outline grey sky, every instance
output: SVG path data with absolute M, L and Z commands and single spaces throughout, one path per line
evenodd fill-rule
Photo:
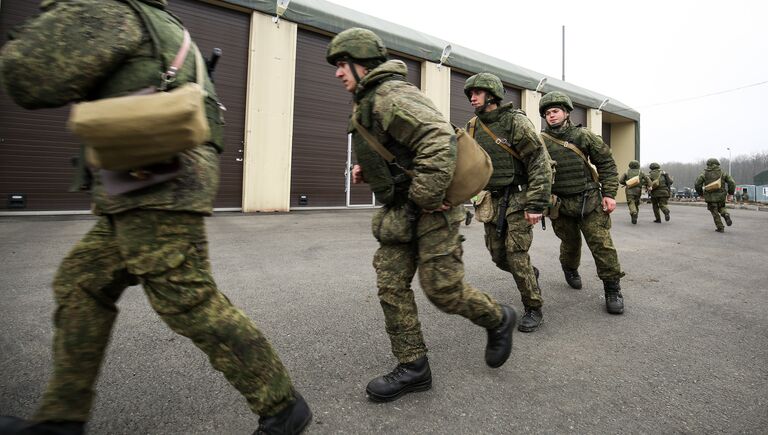
M 561 78 L 561 26 L 566 25 L 566 81 L 609 96 L 641 112 L 641 159 L 643 163 L 676 161 L 689 162 L 710 157 L 728 157 L 727 147 L 731 148 L 733 157 L 768 150 L 768 138 L 762 130 L 768 99 L 768 2 L 739 0 L 725 2 L 705 1 L 652 0 L 641 2 L 589 0 L 575 1 L 550 0 L 546 2 L 487 0 L 483 1 L 395 0 L 380 1 L 330 0 L 336 3 L 508 61 L 555 78 Z M 760 85 L 706 97 L 702 96 L 743 87 L 765 81 Z

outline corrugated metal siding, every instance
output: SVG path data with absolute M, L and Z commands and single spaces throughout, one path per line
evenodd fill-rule
M 602 132 L 601 134 L 604 141 L 609 147 L 610 149 L 611 145 L 610 142 L 611 138 L 611 134 L 612 128 L 610 123 L 605 123 L 605 121 L 602 125 Z
M 290 208 L 346 206 L 345 169 L 347 157 L 347 122 L 352 109 L 351 94 L 344 89 L 338 79 L 334 77 L 335 68 L 325 61 L 326 47 L 331 37 L 300 28 L 298 32 L 292 152 Z M 371 204 L 371 192 L 367 185 L 352 185 L 350 203 L 355 204 Z M 405 61 L 409 68 L 408 78 L 410 82 L 419 85 L 421 72 L 420 63 L 391 53 L 391 57 Z M 307 204 L 298 203 L 302 195 L 307 197 Z
M 586 127 L 587 123 L 587 110 L 583 107 L 575 106 L 573 111 L 570 114 L 570 118 L 573 124 L 577 125 L 581 124 L 582 126 Z
M 89 210 L 89 196 L 84 193 L 71 193 L 67 192 L 74 172 L 70 160 L 79 153 L 79 143 L 65 128 L 69 112 L 69 108 L 49 109 L 29 111 L 15 105 L 7 94 L 0 90 L 0 202 L 0 209 L 7 209 L 7 198 L 10 193 L 26 194 L 26 210 Z M 8 31 L 39 12 L 39 2 L 24 0 L 3 0 L 0 16 L 0 46 L 6 42 Z
M 173 0 L 169 5 L 169 9 L 180 18 L 189 30 L 204 56 L 209 57 L 214 47 L 222 48 L 223 53 L 217 65 L 214 76 L 217 93 L 222 103 L 226 106 L 224 135 L 225 149 L 220 158 L 220 181 L 219 190 L 214 205 L 216 207 L 241 207 L 242 202 L 243 169 L 242 156 L 245 122 L 245 112 L 249 47 L 250 18 L 249 14 L 212 5 L 195 0 Z

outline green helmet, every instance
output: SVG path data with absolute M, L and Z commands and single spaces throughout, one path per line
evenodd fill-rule
M 387 50 L 381 38 L 373 32 L 367 29 L 359 28 L 350 28 L 336 35 L 328 45 L 327 50 L 326 59 L 331 65 L 335 65 L 340 59 L 349 58 L 356 60 L 361 60 L 378 59 L 385 60 L 387 56 Z
M 465 95 L 470 98 L 470 93 L 472 89 L 481 89 L 488 92 L 500 101 L 504 98 L 505 90 L 501 81 L 498 77 L 490 73 L 484 72 L 482 73 L 476 74 L 470 77 L 465 81 L 464 90 Z
M 719 166 L 720 164 L 719 160 L 715 158 L 711 158 L 707 160 L 706 164 L 709 166 Z
M 629 162 L 629 168 L 635 169 L 639 169 L 640 168 L 640 164 L 637 160 L 633 160 Z
M 658 163 L 654 162 L 649 165 L 649 168 L 652 170 L 660 169 L 660 165 Z
M 541 116 L 543 117 L 546 110 L 553 106 L 561 106 L 565 107 L 568 112 L 572 112 L 574 108 L 571 99 L 565 94 L 561 92 L 557 91 L 553 91 L 548 93 L 542 97 L 539 103 L 539 111 Z

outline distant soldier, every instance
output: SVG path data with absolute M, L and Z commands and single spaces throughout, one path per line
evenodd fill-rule
M 698 177 L 695 183 L 695 188 L 698 194 L 703 196 L 707 203 L 707 207 L 712 215 L 716 228 L 716 232 L 724 232 L 724 227 L 720 217 L 722 216 L 728 226 L 732 226 L 732 220 L 726 208 L 726 200 L 731 200 L 735 190 L 736 183 L 732 177 L 721 169 L 719 161 L 713 157 L 707 160 L 707 167 Z
M 598 274 L 604 285 L 606 309 L 610 314 L 621 314 L 624 310 L 623 296 L 620 291 L 620 278 L 625 275 L 621 270 L 618 257 L 610 232 L 611 224 L 610 215 L 616 206 L 614 197 L 618 189 L 618 175 L 616 165 L 610 149 L 599 136 L 580 126 L 574 126 L 570 120 L 570 113 L 574 108 L 570 98 L 562 92 L 554 91 L 543 96 L 539 105 L 540 115 L 545 118 L 546 124 L 542 137 L 551 157 L 557 164 L 557 172 L 551 192 L 559 198 L 559 216 L 552 220 L 554 232 L 561 241 L 559 258 L 567 282 L 572 288 L 579 289 L 583 286 L 578 270 L 581 256 L 582 234 L 595 260 Z
M 651 181 L 640 168 L 640 164 L 636 159 L 629 162 L 629 169 L 619 178 L 619 183 L 626 188 L 626 196 L 632 224 L 636 224 L 639 210 L 642 187 L 648 188 L 651 184 Z
M 671 186 L 673 182 L 673 178 L 669 174 L 662 170 L 659 164 L 654 162 L 649 165 L 650 170 L 649 177 L 651 181 L 650 189 L 651 189 L 650 195 L 655 218 L 654 223 L 661 223 L 660 211 L 664 213 L 665 221 L 670 221 L 670 212 L 667 205 L 671 194 Z
M 368 383 L 366 391 L 371 401 L 392 401 L 404 394 L 431 389 L 432 377 L 411 283 L 417 271 L 421 286 L 428 299 L 443 312 L 460 315 L 487 330 L 486 363 L 494 369 L 504 364 L 512 349 L 512 332 L 516 323 L 516 314 L 512 308 L 498 303 L 491 296 L 472 287 L 464 281 L 463 250 L 459 227 L 465 218 L 465 206 L 445 203 L 445 195 L 456 165 L 457 138 L 454 130 L 435 106 L 418 88 L 406 81 L 407 67 L 401 60 L 388 60 L 387 50 L 379 36 L 367 29 L 351 28 L 336 35 L 327 47 L 327 61 L 336 67 L 335 76 L 352 96 L 355 106 L 349 128 L 358 161 L 351 172 L 353 183 L 367 182 L 383 206 L 373 217 L 373 234 L 380 244 L 372 262 L 377 274 L 378 295 L 384 314 L 385 326 L 398 364 L 391 372 L 375 378 Z M 379 153 L 380 146 L 396 156 L 390 164 Z
M 543 301 L 538 282 L 538 269 L 532 266 L 528 252 L 533 240 L 533 225 L 543 219 L 543 212 L 550 200 L 552 172 L 548 153 L 532 123 L 522 110 L 515 109 L 511 103 L 501 105 L 505 90 L 501 81 L 495 74 L 481 73 L 472 76 L 465 81 L 464 91 L 477 114 L 467 123 L 467 130 L 490 155 L 493 163 L 493 174 L 483 194 L 483 199 L 494 212 L 484 224 L 486 245 L 495 264 L 501 269 L 512 274 L 521 296 L 525 311 L 517 330 L 531 332 L 538 328 L 543 317 L 542 310 Z
M 745 186 L 742 191 L 742 202 L 745 204 L 749 202 L 750 198 L 749 193 L 747 188 Z
M 735 198 L 735 202 L 739 204 L 742 204 L 743 199 L 742 195 L 742 191 L 741 189 L 737 189 L 734 196 Z

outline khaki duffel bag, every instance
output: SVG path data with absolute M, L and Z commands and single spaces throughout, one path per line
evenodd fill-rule
M 722 178 L 718 178 L 718 179 L 712 182 L 705 185 L 703 189 L 704 191 L 709 192 L 720 190 L 722 186 L 721 179 Z
M 640 184 L 640 180 L 639 175 L 628 179 L 626 182 L 626 186 L 627 188 L 631 188 L 636 186 Z
M 67 127 L 85 143 L 85 158 L 91 167 L 115 171 L 121 171 L 139 168 L 168 160 L 180 152 L 203 143 L 210 138 L 210 128 L 208 124 L 205 107 L 206 92 L 203 87 L 205 70 L 201 55 L 195 46 L 196 64 L 196 82 L 191 82 L 167 92 L 151 88 L 136 94 L 81 103 L 73 105 Z M 188 33 L 185 29 L 184 41 L 167 75 L 174 76 L 183 63 L 191 41 Z

